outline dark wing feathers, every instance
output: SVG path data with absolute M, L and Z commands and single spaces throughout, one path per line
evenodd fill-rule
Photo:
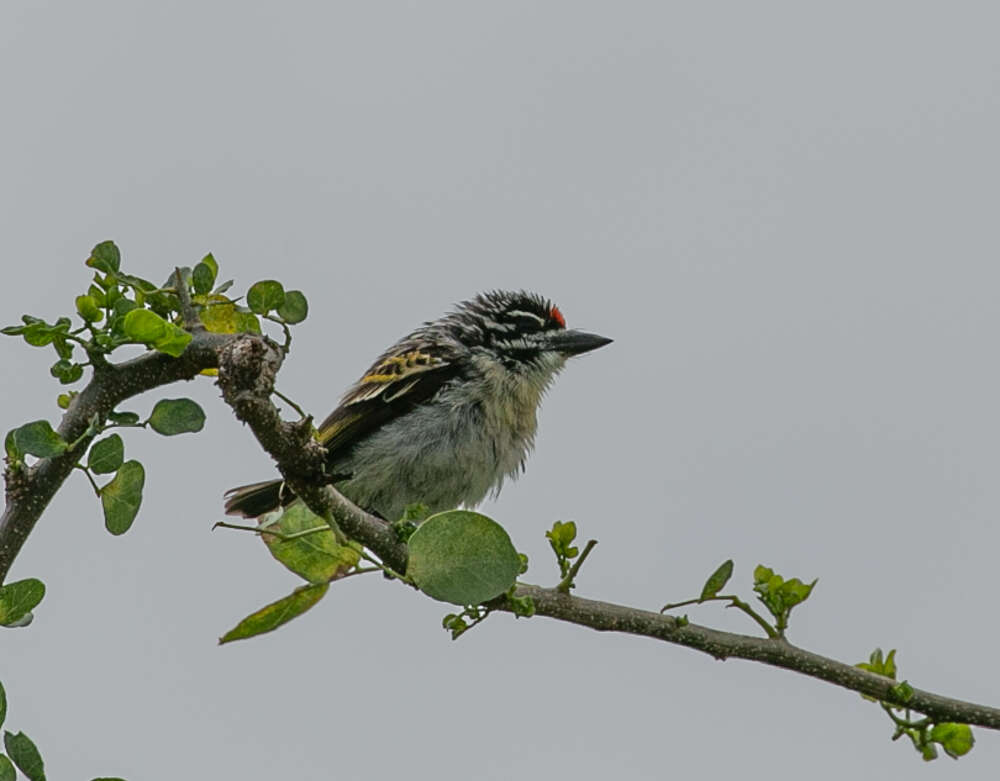
M 319 426 L 317 439 L 327 448 L 330 461 L 340 459 L 358 442 L 371 432 L 430 398 L 458 373 L 457 365 L 443 349 L 439 347 L 403 349 L 382 356 L 345 395 L 340 404 Z

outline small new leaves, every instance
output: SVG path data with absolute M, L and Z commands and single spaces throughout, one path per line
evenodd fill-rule
M 422 591 L 435 599 L 463 606 L 476 605 L 506 592 L 514 583 L 522 565 L 506 531 L 498 523 L 483 515 L 471 511 L 453 510 L 434 515 L 424 521 L 410 537 L 407 576 Z
M 731 558 L 719 566 L 707 580 L 702 590 L 700 600 L 706 600 L 715 597 L 718 593 L 726 584 L 732 576 L 734 564 Z
M 88 454 L 87 468 L 97 474 L 107 474 L 115 472 L 123 465 L 124 447 L 122 439 L 118 434 L 113 434 L 95 443 Z
M 285 303 L 285 292 L 281 283 L 274 280 L 266 280 L 255 283 L 247 292 L 247 304 L 254 313 L 262 315 L 266 314 L 270 311 L 280 309 Z
M 465 608 L 462 613 L 446 615 L 442 621 L 442 627 L 451 632 L 452 640 L 455 640 L 468 630 L 477 625 L 487 618 L 493 610 L 485 607 L 470 605 Z
M 0 626 L 23 626 L 30 622 L 31 611 L 38 605 L 45 595 L 45 585 L 39 580 L 31 578 L 13 582 L 0 587 Z
M 789 615 L 793 607 L 806 600 L 810 595 L 818 579 L 809 584 L 805 584 L 797 578 L 786 580 L 769 568 L 759 564 L 754 571 L 754 590 L 761 601 L 776 620 L 775 627 L 779 635 L 783 636 L 788 624 Z
M 936 759 L 938 754 L 935 742 L 952 758 L 957 759 L 970 751 L 974 744 L 974 738 L 970 727 L 965 724 L 946 722 L 937 723 L 929 718 L 912 718 L 910 709 L 904 706 L 914 696 L 914 689 L 907 681 L 903 681 L 889 689 L 894 698 L 892 702 L 883 701 L 879 704 L 895 725 L 894 740 L 904 735 L 910 738 L 914 747 L 925 761 Z M 859 663 L 854 666 L 895 680 L 897 672 L 894 649 L 884 656 L 881 648 L 876 648 L 870 656 L 868 662 Z M 875 701 L 871 696 L 861 695 L 864 699 Z M 899 711 L 904 712 L 904 717 L 897 715 Z
M 319 583 L 299 587 L 289 595 L 268 605 L 243 619 L 239 624 L 220 638 L 220 644 L 251 637 L 271 631 L 307 611 L 325 595 L 329 587 L 329 583 Z
M 896 649 L 892 649 L 887 655 L 883 655 L 882 648 L 876 648 L 871 654 L 867 663 L 859 663 L 854 666 L 879 675 L 895 679 L 897 670 L 895 662 Z
M 30 781 L 45 781 L 44 766 L 40 755 L 34 743 L 23 732 L 13 733 L 5 730 L 4 737 L 4 745 L 7 753 L 13 762 Z
M 579 555 L 579 548 L 572 545 L 577 535 L 576 523 L 572 521 L 568 522 L 555 521 L 550 531 L 545 533 L 559 565 L 561 577 L 566 577 L 571 567 L 571 560 Z
M 968 753 L 974 745 L 974 738 L 971 728 L 965 724 L 943 722 L 935 725 L 930 732 L 930 740 L 940 744 L 945 752 L 955 760 Z
M 460 636 L 469 628 L 469 624 L 465 619 L 464 614 L 447 614 L 442 621 L 442 627 L 451 633 L 452 640 L 456 640 Z
M 148 421 L 150 427 L 156 432 L 167 436 L 191 432 L 198 432 L 203 428 L 205 420 L 205 414 L 199 405 L 191 399 L 183 398 L 181 399 L 166 399 L 158 401 L 153 410 Z
M 79 364 L 72 362 L 64 358 L 61 358 L 50 367 L 50 374 L 57 379 L 63 384 L 70 384 L 79 380 L 83 375 L 83 366 Z
M 119 535 L 125 533 L 133 523 L 141 504 L 145 475 L 143 465 L 133 459 L 122 464 L 114 478 L 99 491 L 105 519 L 105 526 L 112 535 Z

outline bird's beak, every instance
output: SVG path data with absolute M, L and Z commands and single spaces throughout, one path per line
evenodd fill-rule
M 551 347 L 567 356 L 576 356 L 597 349 L 611 343 L 612 339 L 589 333 L 576 330 L 566 330 L 551 334 Z

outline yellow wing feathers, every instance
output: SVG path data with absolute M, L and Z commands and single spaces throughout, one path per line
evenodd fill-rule
M 437 368 L 446 362 L 422 350 L 413 350 L 402 354 L 389 356 L 371 368 L 367 374 L 363 376 L 354 390 L 344 400 L 344 404 L 353 404 L 383 395 L 384 399 L 388 401 L 401 395 L 411 388 L 414 383 L 409 380 L 415 375 Z
M 375 383 L 389 383 L 403 378 L 414 373 L 425 371 L 440 365 L 443 361 L 426 352 L 418 350 L 413 350 L 406 353 L 390 356 L 374 367 L 361 379 L 360 384 Z

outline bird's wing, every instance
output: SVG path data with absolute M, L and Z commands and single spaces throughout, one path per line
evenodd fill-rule
M 341 456 L 369 433 L 430 398 L 449 380 L 458 374 L 457 364 L 446 350 L 439 347 L 429 348 L 423 347 L 401 350 L 383 355 L 345 395 L 340 404 L 318 428 L 317 439 L 327 448 L 331 461 Z

